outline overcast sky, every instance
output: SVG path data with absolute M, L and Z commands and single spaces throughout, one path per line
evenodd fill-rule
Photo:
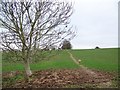
M 78 49 L 95 48 L 97 46 L 101 47 L 102 48 L 107 48 L 118 47 L 118 1 L 120 0 L 71 0 L 74 2 L 74 10 L 75 10 L 72 16 L 71 20 L 71 24 L 75 27 L 76 27 L 77 32 L 76 36 L 71 42 L 74 49 Z
M 81 49 L 96 48 L 94 47 L 99 46 L 101 48 L 109 48 L 118 47 L 118 1 L 120 0 L 68 0 L 66 1 L 70 1 L 74 2 L 74 12 L 71 18 L 71 24 L 77 29 L 73 28 L 74 29 L 77 31 L 76 36 L 71 42 L 73 47 L 73 49 Z

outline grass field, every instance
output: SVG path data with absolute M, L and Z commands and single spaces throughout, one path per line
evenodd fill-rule
M 98 69 L 108 71 L 117 71 L 118 69 L 118 50 L 117 48 L 115 49 L 102 49 L 80 50 L 69 50 L 73 55 L 76 59 L 82 59 L 81 64 L 89 68 Z M 69 69 L 80 68 L 79 65 L 75 64 L 67 52 L 68 51 L 63 51 L 60 53 L 56 56 L 55 56 L 49 60 L 45 60 L 37 63 L 31 64 L 31 69 L 34 70 L 51 69 L 51 68 L 54 69 L 69 68 Z M 24 70 L 24 68 L 22 64 L 18 63 L 9 63 L 2 61 L 2 70 L 3 72 L 7 71 Z
M 32 70 L 36 70 L 49 69 L 56 69 L 67 68 L 71 69 L 78 68 L 80 67 L 74 63 L 69 56 L 69 54 L 65 51 L 63 51 L 58 54 L 60 55 L 57 55 L 52 58 L 49 59 L 51 60 L 46 60 L 38 62 L 39 63 L 34 63 L 30 65 Z M 3 72 L 8 71 L 23 70 L 24 70 L 24 68 L 22 64 L 18 63 L 8 63 L 3 61 L 2 64 L 2 70 Z
M 117 71 L 118 69 L 118 49 L 116 48 L 110 48 L 108 49 L 94 49 L 80 50 L 71 50 L 71 52 L 76 59 L 81 59 L 81 64 L 89 68 L 98 69 L 108 71 Z

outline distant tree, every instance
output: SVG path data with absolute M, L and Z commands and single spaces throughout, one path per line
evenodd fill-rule
M 98 45 L 97 47 L 96 45 L 95 49 L 99 49 Z
M 71 41 L 65 40 L 64 40 L 62 45 L 62 49 L 71 49 L 72 47 L 72 46 L 70 42 Z

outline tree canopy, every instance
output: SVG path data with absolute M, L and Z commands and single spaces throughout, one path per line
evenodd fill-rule
M 71 49 L 72 47 L 71 43 L 69 42 L 71 41 L 65 40 L 63 42 L 62 49 Z

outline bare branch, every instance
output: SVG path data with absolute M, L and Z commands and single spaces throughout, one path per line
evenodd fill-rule
M 62 41 L 65 39 L 71 40 L 75 35 L 73 31 L 71 30 L 72 28 L 73 27 L 69 26 L 70 20 L 70 16 L 72 15 L 73 11 L 73 7 L 71 3 L 66 2 L 62 2 L 55 0 L 39 0 L 39 2 L 34 2 L 33 0 L 22 2 L 19 0 L 15 0 L 15 2 L 6 2 L 3 0 L 2 0 L 1 5 L 0 17 L 0 21 L 1 21 L 3 26 L 8 30 L 1 33 L 1 41 L 3 49 L 14 51 L 16 52 L 16 50 L 22 53 L 21 54 L 22 61 L 27 62 L 31 59 L 32 61 L 31 57 L 35 56 L 37 52 L 37 51 L 41 50 L 45 47 L 50 47 L 55 46 L 59 47 L 60 46 Z

